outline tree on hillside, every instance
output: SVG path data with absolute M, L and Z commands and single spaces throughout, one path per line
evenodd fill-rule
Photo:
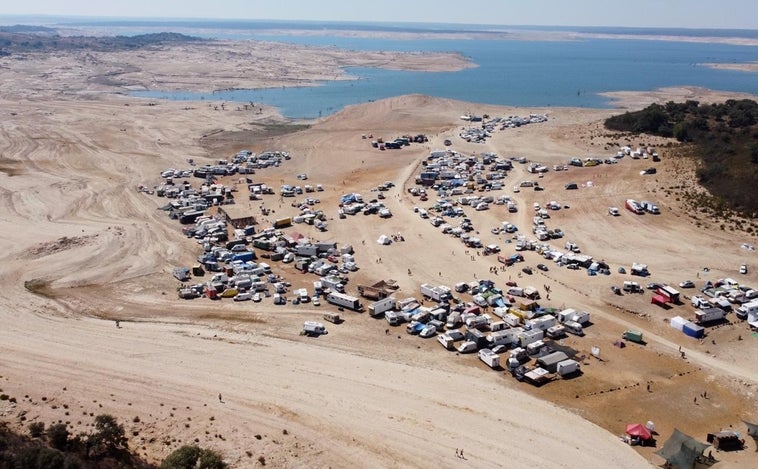
M 163 462 L 160 467 L 162 469 L 226 469 L 228 466 L 216 452 L 193 445 L 185 445 L 172 452 Z
M 127 450 L 128 441 L 125 435 L 124 427 L 118 423 L 114 417 L 103 413 L 95 418 L 95 432 L 88 438 L 88 446 L 91 451 L 91 455 L 96 457 L 107 456 L 115 456 L 122 451 Z

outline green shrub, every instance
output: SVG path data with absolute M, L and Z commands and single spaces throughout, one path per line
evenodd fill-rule
M 225 469 L 228 467 L 219 454 L 211 450 L 203 449 L 193 445 L 185 445 L 172 452 L 163 462 L 160 467 L 162 469 Z
M 44 434 L 45 426 L 44 422 L 33 422 L 28 425 L 29 434 L 33 438 L 40 438 Z

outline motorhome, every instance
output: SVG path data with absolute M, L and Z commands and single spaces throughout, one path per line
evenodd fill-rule
M 580 336 L 584 335 L 583 327 L 580 323 L 573 321 L 566 321 L 563 325 L 566 331 L 572 334 Z
M 491 368 L 496 369 L 500 367 L 499 355 L 490 349 L 485 348 L 478 351 L 478 355 L 479 359 L 486 364 Z
M 303 325 L 302 334 L 312 336 L 324 335 L 328 333 L 325 327 L 322 323 L 311 321 L 305 321 Z

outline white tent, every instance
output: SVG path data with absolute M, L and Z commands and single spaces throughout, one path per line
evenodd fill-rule
M 383 245 L 387 245 L 391 244 L 392 240 L 387 236 L 383 234 L 377 239 L 377 243 Z

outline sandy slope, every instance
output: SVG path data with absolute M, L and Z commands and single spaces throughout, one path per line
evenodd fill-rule
M 1 212 L 0 297 L 0 388 L 20 401 L 15 406 L 3 400 L 0 413 L 21 427 L 18 417 L 65 420 L 78 432 L 87 428 L 93 413 L 113 413 L 133 432 L 130 446 L 157 460 L 185 442 L 218 449 L 237 467 L 248 467 L 261 455 L 274 467 L 450 467 L 460 465 L 454 449 L 464 448 L 468 464 L 478 467 L 533 465 L 539 467 L 643 467 L 654 457 L 621 444 L 614 436 L 628 419 L 655 419 L 663 438 L 677 425 L 704 439 L 703 432 L 755 417 L 755 362 L 732 360 L 756 344 L 736 341 L 737 328 L 718 332 L 719 348 L 687 343 L 690 360 L 678 360 L 675 348 L 684 343 L 641 298 L 612 298 L 607 287 L 619 277 L 591 279 L 572 271 L 554 269 L 527 282 L 553 286 L 553 306 L 587 307 L 597 318 L 586 339 L 567 338 L 566 343 L 586 353 L 590 345 L 602 344 L 605 362 L 586 362 L 584 377 L 533 390 L 487 368 L 474 357 L 446 353 L 434 342 L 422 341 L 362 315 L 349 315 L 344 325 L 330 327 L 330 335 L 314 340 L 296 335 L 303 320 L 321 314 L 313 307 L 274 309 L 268 304 L 176 300 L 170 267 L 190 264 L 198 250 L 158 208 L 164 201 L 135 191 L 138 184 L 154 185 L 162 168 L 185 167 L 189 156 L 204 164 L 240 148 L 209 153 L 203 135 L 245 131 L 272 117 L 234 109 L 214 110 L 213 104 L 160 103 L 154 106 L 133 98 L 105 97 L 95 100 L 47 99 L 3 100 L 0 147 Z M 450 136 L 459 151 L 522 155 L 551 164 L 589 152 L 602 153 L 604 138 L 595 124 L 607 111 L 559 109 L 526 110 L 481 106 L 476 111 L 500 115 L 549 111 L 550 123 L 501 133 L 484 145 L 466 144 L 456 137 L 459 118 L 471 105 L 413 95 L 352 107 L 292 136 L 250 139 L 248 149 L 289 149 L 294 161 L 259 176 L 275 187 L 302 172 L 325 186 L 320 205 L 332 219 L 327 234 L 297 225 L 296 229 L 313 238 L 354 244 L 360 269 L 349 285 L 389 278 L 399 280 L 400 297 L 415 295 L 420 282 L 451 283 L 485 277 L 495 259 L 464 255 L 464 246 L 418 218 L 411 208 L 420 203 L 402 187 L 428 152 Z M 675 281 L 707 263 L 713 276 L 730 275 L 747 254 L 739 249 L 740 235 L 696 226 L 677 214 L 677 201 L 656 196 L 665 213 L 658 218 L 606 217 L 607 207 L 652 192 L 631 161 L 616 166 L 556 173 L 544 178 L 545 191 L 518 194 L 520 211 L 511 219 L 528 231 L 531 203 L 555 199 L 572 205 L 551 219 L 593 256 L 618 264 L 647 261 L 657 280 Z M 338 196 L 352 190 L 366 194 L 384 179 L 397 182 L 386 201 L 395 216 L 383 222 L 374 217 L 336 218 Z M 421 131 L 431 136 L 431 142 L 390 153 L 372 149 L 360 134 L 390 137 Z M 609 345 L 629 324 L 645 329 L 652 341 L 648 349 L 617 350 Z M 485 243 L 500 241 L 488 229 L 509 217 L 500 208 L 472 215 Z M 279 217 L 296 211 L 273 196 L 264 201 Z M 689 399 L 705 385 L 713 399 L 694 408 Z M 407 241 L 379 247 L 375 238 L 401 232 Z M 307 285 L 313 278 L 276 266 L 296 285 Z M 567 180 L 595 183 L 568 196 L 562 188 Z M 657 177 L 673 177 L 681 169 L 665 161 Z M 507 180 L 507 188 L 527 177 L 520 165 Z M 651 396 L 637 393 L 646 380 L 656 383 Z M 621 313 L 614 306 L 643 313 L 642 317 Z M 540 262 L 535 253 L 527 253 L 527 264 Z M 101 318 L 121 318 L 123 328 Z M 521 275 L 513 268 L 498 279 Z M 610 228 L 613 222 L 626 224 L 626 229 Z

